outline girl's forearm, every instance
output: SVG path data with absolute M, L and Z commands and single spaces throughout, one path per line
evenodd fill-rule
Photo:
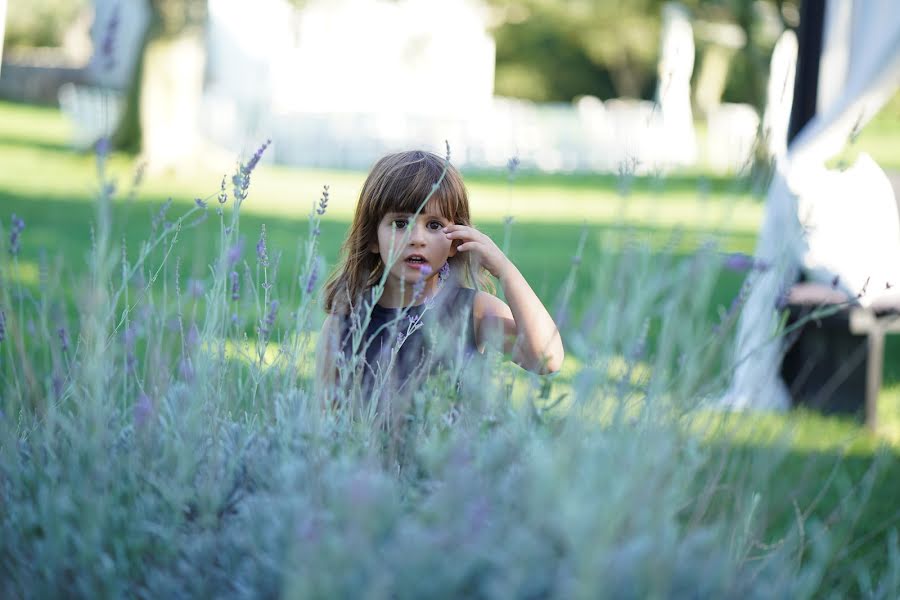
M 558 328 L 541 301 L 517 268 L 512 262 L 508 262 L 499 278 L 504 294 L 516 324 L 517 334 L 516 344 L 526 359 L 528 368 L 544 373 L 558 371 L 561 367 L 564 356 L 564 349 Z

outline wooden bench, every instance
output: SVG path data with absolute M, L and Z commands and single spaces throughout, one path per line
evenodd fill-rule
M 814 397 L 820 402 L 810 402 L 816 408 L 837 407 L 836 412 L 845 412 L 848 407 L 863 406 L 865 424 L 874 431 L 877 426 L 877 402 L 882 383 L 885 336 L 892 333 L 900 333 L 900 298 L 877 300 L 870 306 L 863 306 L 835 288 L 815 282 L 800 282 L 793 286 L 788 294 L 789 323 L 796 323 L 798 319 L 808 319 L 807 324 L 787 335 L 789 346 L 782 369 L 787 384 L 790 378 L 799 389 L 790 390 L 795 400 L 802 403 Z M 830 348 L 810 353 L 810 345 L 831 344 Z M 805 335 L 819 336 L 809 343 L 799 338 Z M 828 382 L 808 381 L 817 378 L 829 378 Z M 857 340 L 865 335 L 865 347 Z M 865 364 L 865 372 L 859 371 Z M 793 348 L 794 343 L 801 348 Z
M 877 400 L 882 384 L 885 336 L 890 333 L 900 333 L 900 311 L 894 310 L 886 311 L 870 308 L 856 307 L 850 310 L 850 333 L 857 335 L 866 335 L 868 339 L 868 349 L 865 400 L 865 422 L 870 429 L 875 430 L 877 426 Z

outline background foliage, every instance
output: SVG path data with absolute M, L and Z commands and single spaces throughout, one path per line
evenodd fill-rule
M 7 2 L 7 9 L 4 48 L 33 47 L 54 47 L 62 45 L 65 33 L 79 13 L 89 6 L 89 0 L 30 0 Z
M 588 0 L 487 0 L 492 9 L 492 31 L 497 43 L 496 94 L 540 101 L 569 101 L 580 95 L 591 94 L 603 99 L 614 97 L 653 98 L 656 84 L 661 15 L 665 0 L 611 0 L 599 2 Z M 796 6 L 790 2 L 769 0 L 759 3 L 740 0 L 687 0 L 683 3 L 694 18 L 713 23 L 730 23 L 739 26 L 747 38 L 747 45 L 732 57 L 732 66 L 724 97 L 725 101 L 746 102 L 759 106 L 763 99 L 769 59 L 775 42 L 772 29 L 795 24 Z M 698 40 L 697 51 L 701 53 L 704 43 Z M 695 59 L 695 78 L 701 62 Z M 780 23 L 771 23 L 773 15 Z

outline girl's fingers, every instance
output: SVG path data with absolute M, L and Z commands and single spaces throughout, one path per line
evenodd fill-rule
M 467 234 L 471 235 L 478 232 L 474 228 L 462 225 L 454 224 L 444 228 L 444 231 L 449 234 L 452 233 L 460 233 Z
M 478 243 L 473 241 L 469 241 L 461 244 L 456 249 L 463 252 L 473 249 L 477 247 Z
M 479 239 L 484 235 L 474 229 L 462 226 L 455 226 L 459 228 L 445 232 L 448 239 L 468 239 L 472 240 Z

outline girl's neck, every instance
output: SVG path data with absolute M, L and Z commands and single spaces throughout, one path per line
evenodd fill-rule
M 415 285 L 404 283 L 401 287 L 401 282 L 393 277 L 388 277 L 382 294 L 377 303 L 380 306 L 384 308 L 403 308 L 411 305 L 416 306 L 422 304 L 432 297 L 437 294 L 440 289 L 438 282 L 439 277 L 435 274 L 426 279 L 421 292 L 415 294 L 418 290 Z

